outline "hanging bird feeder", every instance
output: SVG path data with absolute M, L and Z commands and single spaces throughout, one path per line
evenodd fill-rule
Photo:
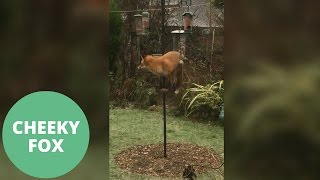
M 173 50 L 176 51 L 180 51 L 184 56 L 185 51 L 186 37 L 186 32 L 185 34 L 184 30 L 175 30 L 171 32 L 173 40 Z
M 135 16 L 134 14 L 135 20 L 135 28 L 137 35 L 142 35 L 143 31 L 143 30 L 142 15 L 140 14 L 136 14 Z
M 142 15 L 142 22 L 143 30 L 142 35 L 147 35 L 149 32 L 149 13 L 147 12 L 143 12 Z
M 223 104 L 220 108 L 219 120 L 220 119 L 222 121 L 224 121 L 224 106 Z
M 191 12 L 186 12 L 183 14 L 183 18 L 184 30 L 186 32 L 190 32 L 188 33 L 192 32 L 192 27 L 193 13 Z

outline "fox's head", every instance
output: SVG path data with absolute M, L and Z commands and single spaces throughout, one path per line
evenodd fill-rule
M 141 61 L 139 67 L 138 65 L 138 69 L 147 69 L 149 67 L 148 60 L 148 58 L 149 60 L 148 55 L 144 57 L 141 56 Z

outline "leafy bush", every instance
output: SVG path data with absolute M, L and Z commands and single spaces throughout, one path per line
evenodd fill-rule
M 146 82 L 146 80 L 142 78 L 128 78 L 123 84 L 116 80 L 112 81 L 114 82 L 111 89 L 111 99 L 112 103 L 110 103 L 114 106 L 127 106 L 131 104 L 138 106 L 145 107 L 149 107 L 149 106 L 157 104 L 157 94 L 156 89 L 155 87 L 150 85 L 150 83 Z
M 188 88 L 186 92 L 182 98 L 181 104 L 185 104 L 185 112 L 187 117 L 193 114 L 193 115 L 197 115 L 203 118 L 206 118 L 213 119 L 218 116 L 220 107 L 223 103 L 224 100 L 223 97 L 224 90 L 223 85 L 223 80 L 222 80 L 213 84 L 209 84 L 205 86 L 199 85 L 194 83 L 192 84 L 196 87 Z
M 138 79 L 135 84 L 135 88 L 133 91 L 134 97 L 134 101 L 138 103 L 136 104 L 145 107 L 149 107 L 149 106 L 157 104 L 157 95 L 156 88 L 153 86 L 152 86 L 143 79 Z

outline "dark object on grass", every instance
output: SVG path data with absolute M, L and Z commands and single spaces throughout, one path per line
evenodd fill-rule
M 194 180 L 194 178 L 197 179 L 197 177 L 195 173 L 195 171 L 191 165 L 186 165 L 184 170 L 183 172 L 183 176 L 182 176 L 184 180 Z

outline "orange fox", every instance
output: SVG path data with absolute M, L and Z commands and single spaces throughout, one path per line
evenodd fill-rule
M 149 55 L 145 56 L 143 59 L 143 56 L 141 62 L 137 69 L 144 69 L 158 76 L 163 76 L 168 78 L 169 82 L 171 82 L 171 84 L 176 86 L 175 94 L 178 94 L 182 84 L 182 78 L 183 73 L 182 70 L 183 60 L 187 60 L 186 59 L 183 55 L 176 51 L 171 51 L 161 56 L 157 57 Z

